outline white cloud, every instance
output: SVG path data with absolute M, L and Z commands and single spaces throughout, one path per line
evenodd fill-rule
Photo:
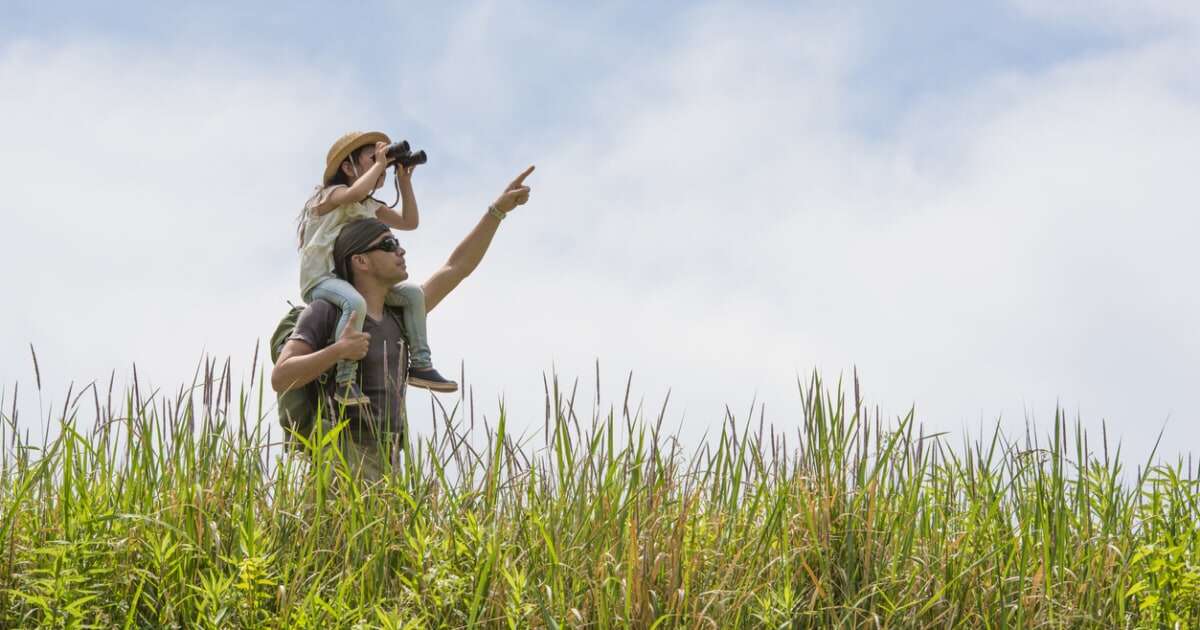
M 1190 387 L 1200 355 L 1200 303 L 1187 284 L 1200 258 L 1189 243 L 1198 226 L 1190 202 L 1191 139 L 1200 131 L 1200 92 L 1185 60 L 1196 58 L 1195 44 L 1176 40 L 1150 41 L 1061 63 L 1044 72 L 993 76 L 968 89 L 927 96 L 886 140 L 860 136 L 845 115 L 856 101 L 848 77 L 859 57 L 858 15 L 729 11 L 693 12 L 683 40 L 652 58 L 636 58 L 592 89 L 591 124 L 517 155 L 482 157 L 485 182 L 458 180 L 434 170 L 416 182 L 423 215 L 422 230 L 402 236 L 417 280 L 435 268 L 509 176 L 536 161 L 533 201 L 506 220 L 484 264 L 430 319 L 435 361 L 448 373 L 465 359 L 478 408 L 495 417 L 494 399 L 504 391 L 518 426 L 541 426 L 541 372 L 555 363 L 566 378 L 581 377 L 581 399 L 590 402 L 593 361 L 599 357 L 606 396 L 615 403 L 628 370 L 634 371 L 634 391 L 654 410 L 672 387 L 668 426 L 686 411 L 688 437 L 718 423 L 725 403 L 742 415 L 753 397 L 767 404 L 767 419 L 785 426 L 796 418 L 795 376 L 819 366 L 830 379 L 857 363 L 868 395 L 896 415 L 914 403 L 927 423 L 951 430 L 1001 415 L 1019 427 L 1026 409 L 1045 421 L 1059 400 L 1095 428 L 1102 417 L 1139 454 L 1167 415 L 1173 445 L 1193 442 L 1192 419 L 1200 409 Z M 26 46 L 0 58 L 0 82 L 25 88 L 0 95 L 0 134 L 22 150 L 4 154 L 0 167 L 20 180 L 12 199 L 21 233 L 64 239 L 47 258 L 40 238 L 6 237 L 4 264 L 33 270 L 14 283 L 25 304 L 4 318 L 6 356 L 21 356 L 27 339 L 47 351 L 43 379 L 54 385 L 136 361 L 168 382 L 192 365 L 201 348 L 245 358 L 295 290 L 289 223 L 327 144 L 351 119 L 380 119 L 361 99 L 329 96 L 324 78 L 298 66 L 257 69 L 235 59 L 178 57 L 147 62 L 134 51 L 75 47 L 64 52 Z M 502 65 L 503 57 L 478 64 L 496 27 L 472 17 L 436 69 L 462 78 Z M 473 107 L 446 104 L 437 125 L 470 129 Z M 421 113 L 462 90 L 432 87 L 407 111 Z M 425 431 L 427 396 L 417 393 L 412 406 L 416 428 Z M 24 361 L 9 359 L 0 377 L 29 379 Z M 477 147 L 470 133 L 455 132 L 453 152 Z M 225 147 L 257 138 L 251 149 L 231 157 Z M 130 314 L 140 286 L 149 304 Z
M 674 386 L 673 399 L 697 427 L 718 422 L 723 402 L 741 412 L 756 394 L 778 423 L 795 418 L 794 372 L 821 365 L 831 378 L 854 362 L 864 375 L 867 392 L 895 414 L 915 403 L 925 420 L 949 430 L 1002 415 L 1019 428 L 1027 411 L 1047 421 L 1057 401 L 1095 427 L 1106 417 L 1135 453 L 1145 453 L 1160 423 L 1170 416 L 1169 444 L 1190 444 L 1190 420 L 1200 409 L 1188 386 L 1199 357 L 1194 326 L 1200 307 L 1185 287 L 1198 258 L 1187 242 L 1197 230 L 1188 192 L 1200 107 L 1186 63 L 1196 50 L 1183 44 L 1148 45 L 1063 63 L 1043 73 L 1000 75 L 970 91 L 931 97 L 909 116 L 893 143 L 863 139 L 837 114 L 849 100 L 841 60 L 853 59 L 854 25 L 812 21 L 807 15 L 752 20 L 715 13 L 705 17 L 686 46 L 597 90 L 623 96 L 616 109 L 598 95 L 596 128 L 542 159 L 536 204 L 505 227 L 524 252 L 546 251 L 554 270 L 539 269 L 535 259 L 493 261 L 478 282 L 520 279 L 501 288 L 473 287 L 470 299 L 480 307 L 532 298 L 537 306 L 489 310 L 489 323 L 453 341 L 480 348 L 500 334 L 520 350 L 516 356 L 479 355 L 474 361 L 480 382 L 536 394 L 535 381 L 516 367 L 552 357 L 586 380 L 592 356 L 601 356 L 611 381 L 630 368 L 652 399 Z M 803 41 L 820 36 L 822 55 L 771 42 Z M 517 221 L 543 223 L 516 234 Z
M 1070 0 L 1055 2 L 1039 2 L 1035 0 L 1012 0 L 1012 4 L 1023 13 L 1032 17 L 1068 24 L 1076 27 L 1085 26 L 1127 36 L 1151 33 L 1161 36 L 1166 33 L 1186 33 L 1200 26 L 1200 5 L 1189 0 L 1145 0 L 1133 3 L 1116 0 Z
M 9 308 L 4 318 L 3 382 L 32 381 L 27 342 L 41 354 L 43 378 L 52 393 L 70 381 L 87 382 L 138 362 L 141 374 L 171 389 L 191 373 L 203 350 L 249 360 L 255 340 L 268 320 L 294 292 L 294 253 L 289 230 L 311 182 L 318 178 L 326 145 L 347 120 L 367 115 L 333 77 L 319 77 L 282 63 L 259 66 L 213 51 L 161 54 L 103 43 L 80 43 L 62 48 L 27 41 L 0 49 L 0 132 L 9 147 L 0 159 L 6 177 L 3 246 Z

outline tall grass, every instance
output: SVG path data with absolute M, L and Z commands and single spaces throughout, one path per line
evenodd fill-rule
M 816 375 L 798 386 L 804 414 L 776 425 L 728 414 L 719 431 L 688 452 L 663 429 L 666 405 L 656 415 L 628 409 L 629 382 L 620 408 L 582 407 L 555 377 L 546 382 L 544 424 L 535 436 L 515 437 L 503 409 L 495 426 L 476 421 L 472 404 L 437 409 L 434 432 L 412 436 L 404 461 L 382 485 L 366 488 L 341 474 L 330 433 L 312 464 L 270 442 L 271 396 L 258 381 L 236 387 L 228 369 L 207 365 L 195 386 L 169 395 L 90 387 L 66 397 L 53 440 L 18 435 L 15 402 L 0 424 L 0 627 L 340 627 L 859 628 L 1195 627 L 1200 621 L 1196 473 L 1182 463 L 1139 467 L 1130 475 L 1103 433 L 1098 444 L 1060 413 L 1044 434 L 1031 427 L 1015 441 L 999 432 L 951 445 L 946 435 L 926 435 L 912 416 L 887 420 L 863 405 L 858 382 L 828 387 Z

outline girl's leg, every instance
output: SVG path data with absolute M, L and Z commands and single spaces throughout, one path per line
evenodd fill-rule
M 427 339 L 426 320 L 426 309 L 423 291 L 419 285 L 411 283 L 404 283 L 393 286 L 385 301 L 389 305 L 401 308 L 406 337 L 409 348 L 410 366 L 415 369 L 432 368 L 431 353 Z
M 323 299 L 332 303 L 341 309 L 341 315 L 337 323 L 335 331 L 335 339 L 340 338 L 347 325 L 353 325 L 357 331 L 361 332 L 363 319 L 365 315 L 367 307 L 364 299 L 350 283 L 335 277 L 331 277 L 323 280 L 310 291 L 308 301 Z M 337 363 L 336 380 L 338 384 L 356 381 L 357 363 L 352 361 L 341 361 Z M 359 317 L 350 317 L 355 313 L 359 313 Z
M 458 389 L 457 383 L 442 376 L 432 366 L 426 331 L 426 309 L 423 291 L 419 285 L 404 283 L 393 287 L 385 301 L 388 305 L 400 307 L 410 355 L 407 384 L 441 392 L 452 392 Z

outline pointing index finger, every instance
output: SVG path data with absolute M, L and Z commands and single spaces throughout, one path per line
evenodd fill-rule
M 510 190 L 512 190 L 521 186 L 522 186 L 524 179 L 534 171 L 535 167 L 534 165 L 530 165 L 526 170 L 521 173 L 518 177 L 511 182 L 508 188 Z

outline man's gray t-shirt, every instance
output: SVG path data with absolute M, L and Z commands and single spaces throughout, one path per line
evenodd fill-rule
M 402 435 L 405 425 L 404 390 L 408 356 L 404 335 L 397 316 L 386 311 L 379 322 L 365 316 L 363 330 L 370 335 L 368 353 L 358 364 L 358 382 L 363 392 L 371 401 L 370 408 L 347 408 L 351 431 L 357 435 L 377 433 L 378 427 Z M 323 300 L 313 300 L 300 315 L 293 333 L 289 338 L 303 341 L 317 352 L 330 344 L 341 312 L 335 305 Z M 327 383 L 327 392 L 332 394 L 335 383 L 331 377 Z

